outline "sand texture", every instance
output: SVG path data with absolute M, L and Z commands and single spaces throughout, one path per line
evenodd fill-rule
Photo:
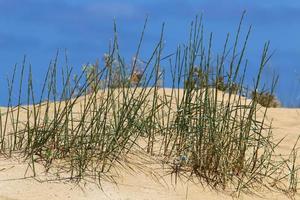
M 191 182 L 187 182 L 180 178 L 175 186 L 174 181 L 174 176 L 167 175 L 166 170 L 163 170 L 160 164 L 150 159 L 150 165 L 142 167 L 133 164 L 132 169 L 116 169 L 116 174 L 115 180 L 117 184 L 108 180 L 103 181 L 100 189 L 96 184 L 84 181 L 79 184 L 66 180 L 56 180 L 55 175 L 50 173 L 46 174 L 42 166 L 36 165 L 38 173 L 36 178 L 32 178 L 32 171 L 28 168 L 28 164 L 18 157 L 7 158 L 0 156 L 0 200 L 58 200 L 62 199 L 87 200 L 112 199 L 121 200 L 132 200 L 136 199 L 147 200 L 169 199 L 172 200 L 189 199 L 194 200 L 203 199 L 207 200 L 230 199 L 234 199 L 236 194 L 229 190 L 221 191 L 216 191 L 209 188 L 204 185 L 198 184 L 196 185 Z M 270 108 L 267 114 L 267 120 L 272 122 L 273 132 L 275 141 L 285 137 L 278 150 L 283 155 L 289 153 L 300 133 L 300 109 L 274 108 Z M 269 191 L 257 189 L 257 195 L 252 195 L 242 194 L 239 199 L 249 200 L 252 199 L 288 199 L 288 197 L 278 191 Z M 300 199 L 300 195 L 296 195 L 294 199 Z M 1 108 L 2 113 L 6 108 Z M 26 118 L 25 114 L 20 116 Z

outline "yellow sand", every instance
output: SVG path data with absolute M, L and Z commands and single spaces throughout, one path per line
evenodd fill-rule
M 189 182 L 179 181 L 175 187 L 171 176 L 164 176 L 164 180 L 157 181 L 151 173 L 141 172 L 138 168 L 135 172 L 127 170 L 119 171 L 119 177 L 115 178 L 118 184 L 107 182 L 102 183 L 102 190 L 95 185 L 90 183 L 78 185 L 67 181 L 41 182 L 29 177 L 31 176 L 30 168 L 24 177 L 28 165 L 14 158 L 8 159 L 1 157 L 0 160 L 0 200 L 13 200 L 26 199 L 30 200 L 41 199 L 45 200 L 72 199 L 84 199 L 88 200 L 111 199 L 130 200 L 137 199 L 148 200 L 168 199 L 172 200 L 181 199 L 192 199 L 196 200 L 201 199 L 207 200 L 232 199 L 235 195 L 228 191 L 215 191 Z M 287 154 L 294 144 L 300 132 L 300 109 L 273 108 L 269 110 L 267 117 L 268 121 L 273 120 L 273 131 L 275 140 L 286 137 L 279 149 L 280 153 Z M 257 194 L 261 196 L 248 196 L 244 194 L 239 199 L 275 199 L 287 199 L 287 196 L 279 192 L 262 191 Z M 37 165 L 37 171 L 41 172 L 37 179 L 51 179 L 50 175 L 42 174 L 43 168 Z M 164 171 L 157 171 L 158 174 L 163 175 Z M 300 199 L 299 195 L 294 198 Z M 24 114 L 22 117 L 26 117 Z

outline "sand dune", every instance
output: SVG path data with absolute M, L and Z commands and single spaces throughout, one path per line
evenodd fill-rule
M 96 185 L 92 183 L 82 183 L 78 185 L 69 181 L 49 181 L 53 176 L 49 174 L 44 174 L 42 166 L 37 165 L 37 170 L 39 175 L 35 179 L 31 177 L 31 169 L 26 172 L 28 165 L 17 158 L 13 158 L 7 159 L 1 156 L 0 161 L 0 200 L 14 200 L 29 199 L 33 200 L 42 199 L 56 200 L 61 199 L 73 199 L 78 200 L 91 199 L 113 199 L 128 200 L 141 199 L 145 200 L 149 199 L 191 199 L 195 200 L 200 199 L 214 200 L 221 199 L 231 199 L 236 196 L 230 191 L 218 191 L 212 190 L 207 187 L 180 180 L 175 186 L 174 184 L 173 177 L 168 175 L 162 170 L 158 170 L 156 176 L 153 175 L 150 170 L 144 173 L 137 168 L 132 171 L 128 170 L 118 171 L 119 176 L 115 178 L 118 184 L 107 181 L 103 181 L 102 186 L 102 190 Z M 278 149 L 282 154 L 288 154 L 300 133 L 300 109 L 274 108 L 270 108 L 266 119 L 273 122 L 273 127 L 274 139 L 277 140 L 286 137 Z M 241 199 L 288 199 L 288 197 L 277 191 L 276 192 L 261 190 L 258 189 L 257 196 L 242 194 Z M 164 177 L 158 181 L 155 177 L 158 176 Z M 300 199 L 300 196 L 296 196 L 296 198 Z M 40 180 L 49 180 L 44 182 Z

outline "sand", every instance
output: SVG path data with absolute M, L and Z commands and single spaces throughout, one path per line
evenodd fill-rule
M 156 199 L 154 200 L 163 199 L 204 199 L 208 200 L 227 199 L 232 199 L 236 196 L 230 191 L 218 191 L 212 190 L 207 187 L 180 180 L 175 186 L 171 176 L 166 176 L 158 182 L 151 173 L 142 172 L 139 170 L 133 171 L 127 170 L 119 171 L 120 176 L 116 178 L 117 184 L 107 181 L 102 181 L 102 190 L 96 185 L 92 183 L 81 183 L 80 185 L 67 181 L 49 181 L 41 182 L 38 180 L 48 180 L 52 178 L 50 174 L 44 174 L 41 166 L 37 165 L 38 176 L 37 180 L 33 178 L 30 170 L 25 174 L 28 165 L 17 158 L 13 158 L 7 159 L 0 156 L 0 200 L 16 200 L 27 199 L 35 200 L 40 199 L 47 200 L 66 199 L 85 200 L 113 199 L 128 200 L 141 199 L 145 200 Z M 286 137 L 279 148 L 280 153 L 284 154 L 288 154 L 290 150 L 293 146 L 300 132 L 300 109 L 275 108 L 271 108 L 266 116 L 269 121 L 273 120 L 273 129 L 274 139 L 278 140 L 283 137 Z M 257 196 L 244 194 L 238 199 L 255 199 L 289 199 L 284 194 L 274 191 L 258 191 Z M 296 195 L 295 199 L 300 199 L 300 195 Z M 163 170 L 157 174 L 164 175 Z

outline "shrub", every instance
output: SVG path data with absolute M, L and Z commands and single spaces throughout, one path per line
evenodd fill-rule
M 225 83 L 224 78 L 223 76 L 218 76 L 215 81 L 215 83 L 214 83 L 216 88 L 221 91 L 226 91 L 228 88 L 228 84 Z
M 83 65 L 82 70 L 85 74 L 86 82 L 88 86 L 87 91 L 88 94 L 92 93 L 99 90 L 100 88 L 99 80 L 100 82 L 99 73 L 99 67 L 97 61 L 96 64 L 87 65 Z
M 281 106 L 281 104 L 279 100 L 277 99 L 275 95 L 270 93 L 271 92 L 257 92 L 253 91 L 251 95 L 252 99 L 261 105 L 265 107 L 272 108 L 276 108 Z

